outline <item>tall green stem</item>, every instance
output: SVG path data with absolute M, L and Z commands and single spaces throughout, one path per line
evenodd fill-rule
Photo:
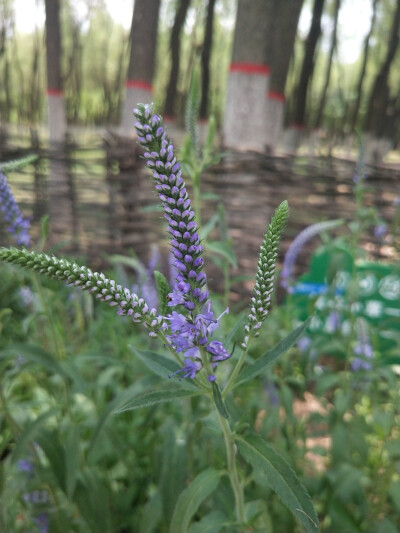
M 218 413 L 219 422 L 223 433 L 226 450 L 228 471 L 231 484 L 234 493 L 236 514 L 237 519 L 240 525 L 244 525 L 246 521 L 245 516 L 244 500 L 243 487 L 238 474 L 236 462 L 236 454 L 234 438 L 227 420 Z

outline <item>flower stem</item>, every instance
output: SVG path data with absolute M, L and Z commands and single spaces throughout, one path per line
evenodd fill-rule
M 246 347 L 245 349 L 244 347 L 237 363 L 230 376 L 226 384 L 222 393 L 222 396 L 224 399 L 232 386 L 240 371 L 244 363 L 244 361 L 246 357 L 248 348 Z M 247 345 L 250 343 L 252 336 L 250 331 L 249 339 Z
M 238 474 L 236 462 L 236 452 L 234 440 L 228 421 L 218 413 L 219 422 L 223 433 L 227 457 L 227 464 L 229 476 L 235 499 L 236 516 L 240 525 L 244 525 L 246 520 L 245 519 L 244 498 L 243 487 Z

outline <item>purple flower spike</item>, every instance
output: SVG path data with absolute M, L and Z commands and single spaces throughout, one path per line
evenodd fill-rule
M 194 213 L 186 189 L 186 185 L 181 174 L 180 164 L 176 159 L 173 146 L 167 138 L 159 116 L 154 114 L 152 106 L 140 104 L 133 112 L 137 120 L 135 124 L 139 141 L 144 147 L 148 166 L 153 169 L 153 176 L 164 210 L 164 215 L 168 223 L 168 230 L 171 235 L 171 242 L 175 259 L 174 265 L 183 277 L 179 280 L 190 284 L 191 291 L 183 291 L 175 286 L 170 305 L 184 304 L 189 311 L 200 309 L 205 299 L 202 288 L 207 280 L 202 270 L 203 266 L 202 249 L 197 231 L 197 225 L 194 219 Z M 194 293 L 195 288 L 200 290 Z
M 7 229 L 14 239 L 17 244 L 22 246 L 29 247 L 30 245 L 30 238 L 29 234 L 30 224 L 29 220 L 24 217 L 21 212 L 9 186 L 6 176 L 0 171 L 0 211 L 2 212 L 4 220 L 8 226 Z

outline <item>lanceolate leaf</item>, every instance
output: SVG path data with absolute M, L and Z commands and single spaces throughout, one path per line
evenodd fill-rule
M 27 455 L 27 447 L 35 438 L 38 432 L 46 422 L 49 417 L 55 416 L 58 412 L 58 408 L 52 408 L 47 411 L 43 413 L 34 421 L 26 426 L 23 430 L 18 439 L 12 455 L 12 459 L 14 462 L 18 459 L 24 455 Z
M 268 483 L 283 503 L 303 525 L 309 533 L 315 533 L 319 532 L 319 524 L 318 519 L 309 495 L 305 488 L 298 479 L 294 471 L 284 458 L 277 453 L 273 448 L 266 444 L 259 435 L 252 434 L 249 435 L 237 437 L 238 448 L 243 456 L 252 466 L 255 470 L 264 472 L 267 478 Z
M 170 526 L 170 533 L 187 533 L 190 521 L 203 501 L 211 494 L 215 491 L 218 485 L 222 472 L 212 468 L 209 468 L 197 476 L 180 495 L 176 505 Z
M 217 383 L 216 382 L 212 382 L 212 386 L 213 398 L 217 409 L 221 416 L 227 419 L 229 419 L 229 415 L 222 397 L 220 389 Z
M 234 387 L 238 386 L 259 375 L 265 368 L 265 367 L 273 362 L 281 355 L 288 351 L 301 336 L 309 324 L 312 317 L 309 317 L 304 323 L 299 326 L 291 333 L 281 341 L 273 348 L 258 359 L 250 366 L 246 367 L 240 374 L 238 380 L 234 385 Z
M 137 409 L 142 407 L 146 407 L 165 402 L 171 401 L 177 398 L 193 396 L 199 393 L 193 391 L 185 390 L 181 388 L 165 388 L 167 389 L 153 391 L 143 394 L 133 399 L 121 407 L 115 410 L 114 413 L 120 413 L 128 410 L 132 410 Z
M 152 372 L 164 379 L 165 379 L 180 368 L 177 363 L 157 353 L 145 350 L 140 350 L 132 346 L 128 346 Z M 180 387 L 189 390 L 198 390 L 198 388 L 192 380 L 187 379 L 183 379 L 180 381 L 176 380 Z

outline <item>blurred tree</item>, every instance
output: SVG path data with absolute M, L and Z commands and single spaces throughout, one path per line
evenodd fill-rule
M 312 18 L 309 32 L 304 44 L 304 54 L 299 79 L 295 86 L 292 94 L 293 104 L 293 112 L 288 130 L 286 134 L 285 145 L 285 149 L 291 151 L 296 151 L 300 142 L 301 135 L 305 127 L 306 117 L 306 109 L 308 89 L 314 72 L 316 51 L 317 45 L 322 32 L 321 26 L 321 22 L 325 0 L 314 0 Z
M 66 92 L 66 100 L 68 121 L 75 123 L 79 121 L 79 117 L 81 110 L 81 105 L 83 85 L 82 58 L 83 53 L 82 36 L 82 27 L 84 20 L 79 18 L 71 7 L 70 2 L 64 4 L 66 34 L 69 38 L 69 42 L 65 42 L 66 67 L 66 71 L 64 79 L 64 84 Z
M 362 58 L 362 60 L 359 77 L 356 85 L 355 90 L 356 99 L 352 113 L 351 122 L 350 127 L 353 132 L 356 127 L 357 121 L 359 117 L 359 113 L 363 90 L 363 86 L 367 68 L 367 64 L 370 50 L 370 45 L 371 37 L 373 33 L 377 16 L 377 10 L 378 0 L 372 0 L 372 13 L 370 27 L 368 32 L 364 40 Z
M 160 4 L 160 0 L 135 0 L 132 21 L 130 37 L 130 52 L 127 79 L 125 85 L 126 89 L 120 125 L 125 132 L 133 132 L 132 110 L 138 102 L 146 103 L 150 103 L 152 99 L 152 88 L 155 66 L 155 58 L 158 28 L 158 23 Z
M 181 33 L 184 25 L 188 9 L 190 4 L 190 0 L 178 0 L 177 8 L 170 39 L 171 61 L 171 67 L 169 80 L 164 108 L 164 116 L 166 118 L 175 116 L 175 107 L 177 92 L 177 86 L 179 74 L 180 62 Z
M 341 0 L 334 0 L 333 11 L 333 27 L 331 37 L 329 50 L 328 55 L 328 60 L 326 70 L 324 83 L 318 108 L 315 119 L 314 124 L 316 128 L 320 128 L 323 116 L 323 113 L 326 102 L 328 88 L 330 81 L 333 61 L 333 57 L 337 47 L 337 41 L 338 23 L 339 13 L 341 5 Z
M 45 21 L 46 39 L 47 89 L 49 144 L 50 148 L 49 167 L 48 198 L 49 198 L 48 210 L 50 217 L 50 229 L 49 242 L 54 243 L 63 241 L 74 226 L 72 203 L 71 184 L 69 180 L 66 162 L 66 135 L 67 131 L 66 114 L 61 67 L 61 56 L 62 50 L 60 20 L 60 0 L 45 0 L 46 22 Z
M 214 12 L 216 0 L 209 0 L 208 5 L 206 18 L 204 38 L 201 56 L 202 88 L 199 116 L 202 120 L 208 118 L 209 91 L 210 79 L 210 61 L 213 39 L 213 26 Z
M 316 49 L 317 44 L 322 32 L 321 25 L 321 21 L 325 0 L 314 0 L 312 19 L 310 28 L 304 47 L 304 56 L 300 76 L 295 93 L 295 105 L 293 121 L 296 126 L 305 127 L 307 94 L 310 82 L 314 73 Z
M 266 104 L 266 94 L 268 90 L 270 68 L 267 62 L 270 56 L 269 48 L 272 44 L 269 40 L 269 27 L 274 0 L 239 0 L 237 11 L 232 56 L 229 72 L 223 128 L 224 144 L 232 148 L 244 148 L 264 151 L 267 141 L 267 131 L 265 126 Z
M 14 33 L 15 23 L 15 17 L 12 0 L 0 0 L 0 59 L 3 63 L 3 73 L 0 72 L 0 87 L 4 88 L 4 93 L 0 97 L 0 121 L 5 123 L 9 122 L 12 102 L 11 96 L 10 77 L 10 61 L 8 55 L 6 53 L 7 45 Z M 0 135 L 2 138 L 1 142 L 4 142 L 5 131 L 1 127 Z
M 60 0 L 45 0 L 46 20 L 46 52 L 47 74 L 47 88 L 48 118 L 49 136 L 51 142 L 61 142 L 65 140 L 66 128 L 66 117 L 62 75 L 61 70 L 61 41 L 60 18 Z
M 274 148 L 279 140 L 282 133 L 285 102 L 285 87 L 290 63 L 293 53 L 299 18 L 303 3 L 303 0 L 287 0 L 283 2 L 279 0 L 274 0 L 273 15 L 271 18 L 273 21 L 273 43 L 271 49 L 271 71 L 267 105 L 267 117 L 266 124 L 269 134 L 269 147 Z
M 378 71 L 373 84 L 369 100 L 365 124 L 365 129 L 368 134 L 367 152 L 369 161 L 379 163 L 389 146 L 391 141 L 390 136 L 391 122 L 393 114 L 391 118 L 390 98 L 389 76 L 392 64 L 399 46 L 400 34 L 400 0 L 396 0 L 393 15 L 386 55 Z

